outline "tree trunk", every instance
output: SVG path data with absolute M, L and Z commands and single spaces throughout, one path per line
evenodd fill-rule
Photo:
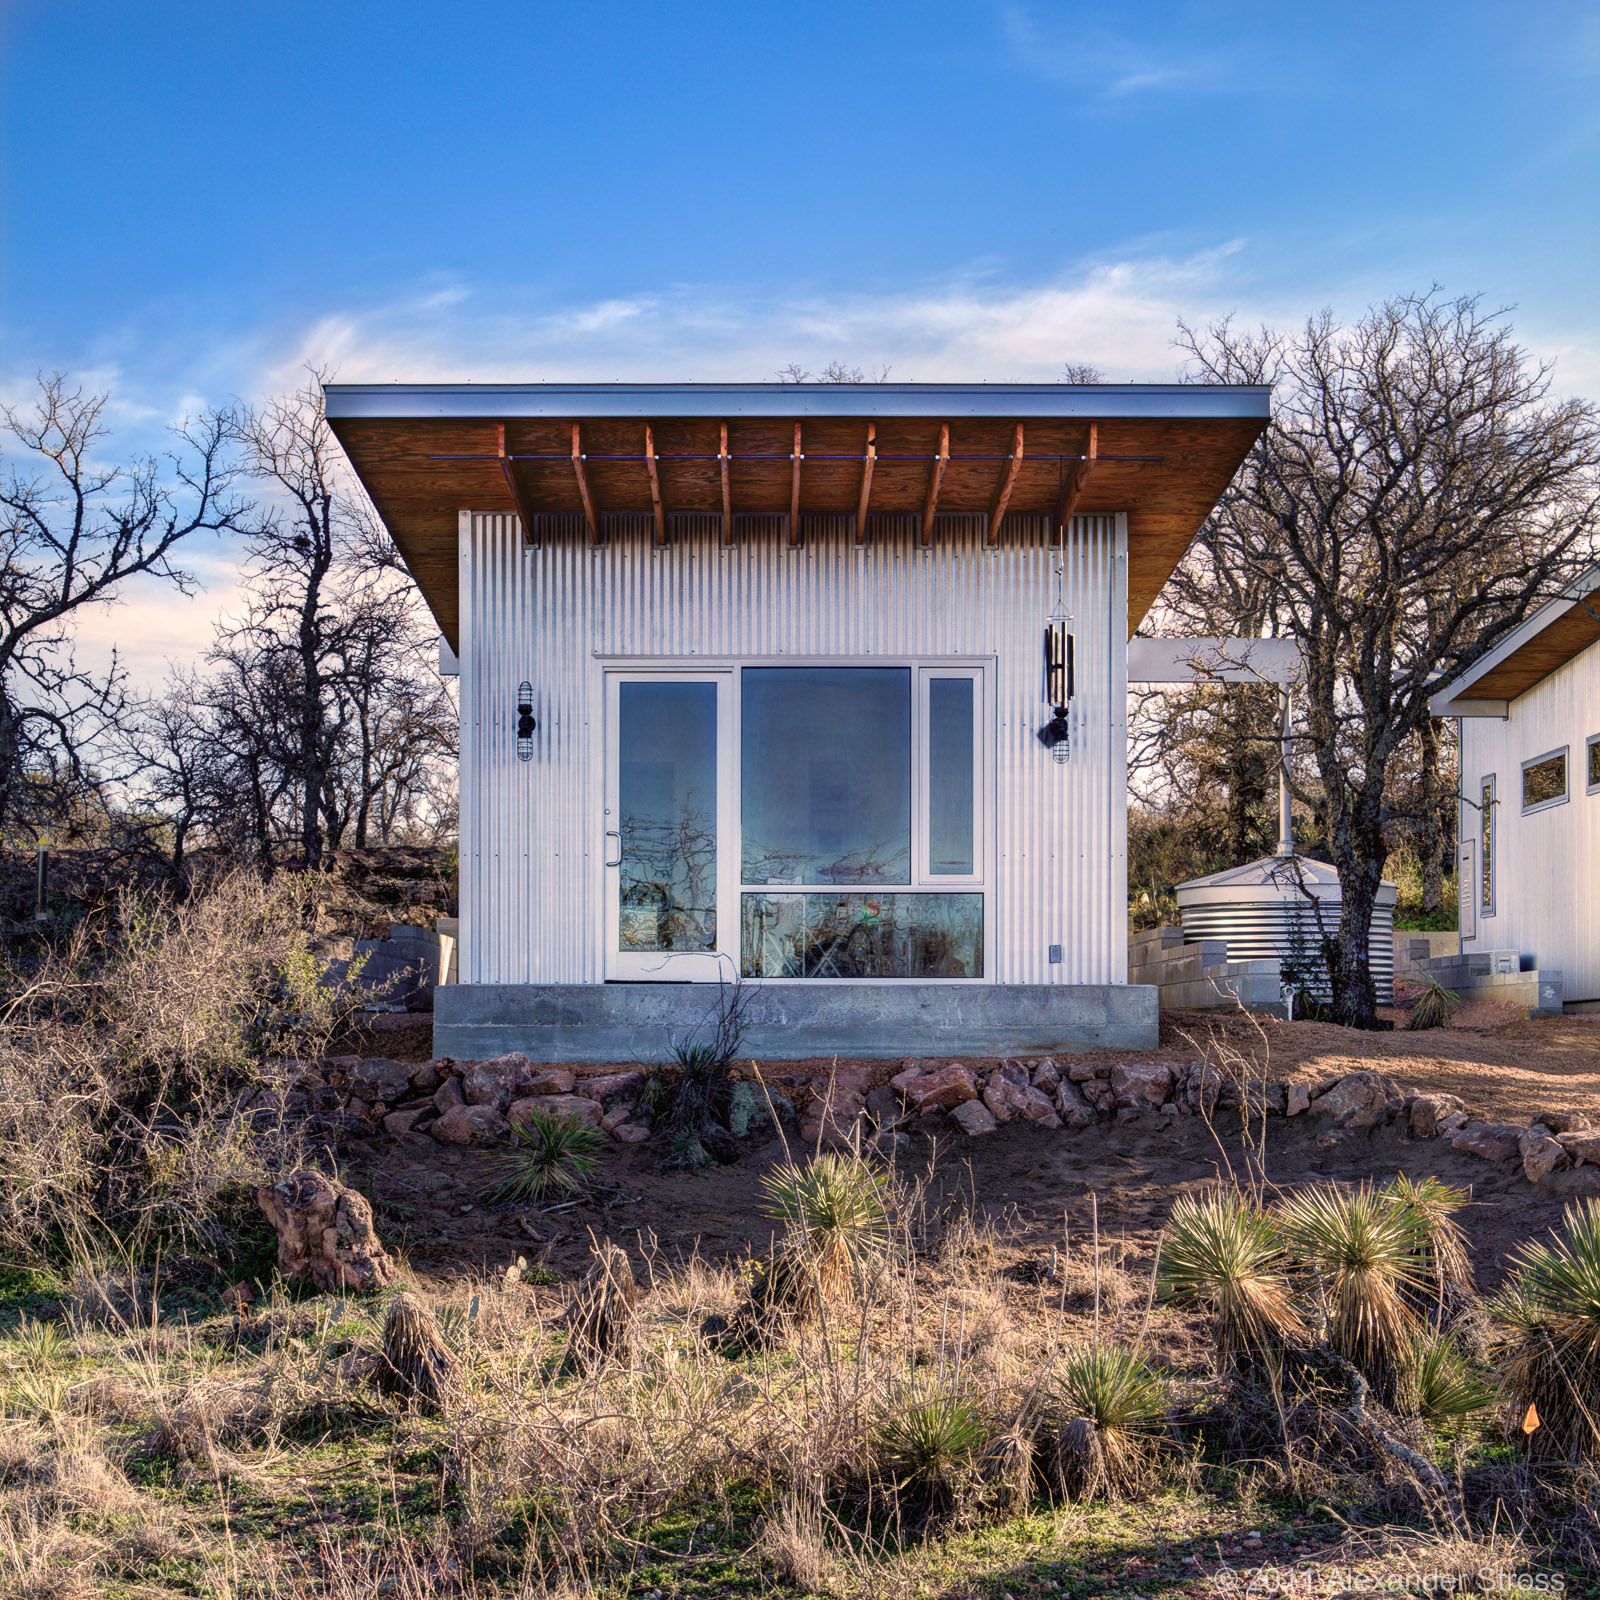
M 1444 902 L 1444 864 L 1447 845 L 1443 823 L 1441 800 L 1441 765 L 1438 721 L 1430 716 L 1423 721 L 1420 730 L 1421 760 L 1421 817 L 1418 846 L 1423 884 L 1422 909 L 1425 914 L 1442 910 Z

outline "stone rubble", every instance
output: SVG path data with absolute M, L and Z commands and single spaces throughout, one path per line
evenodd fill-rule
M 1411 1140 L 1449 1139 L 1453 1148 L 1494 1163 L 1519 1162 L 1524 1177 L 1548 1195 L 1600 1194 L 1600 1132 L 1583 1113 L 1559 1108 L 1542 1109 L 1525 1124 L 1476 1118 L 1458 1095 L 1407 1088 L 1381 1072 L 1362 1070 L 1307 1080 L 1240 1081 L 1210 1062 L 1111 1061 L 1047 1057 L 1003 1059 L 990 1067 L 945 1059 L 906 1058 L 897 1064 L 836 1065 L 825 1078 L 780 1080 L 803 1086 L 794 1100 L 758 1083 L 735 1083 L 729 1123 L 737 1138 L 772 1137 L 781 1123 L 795 1132 L 800 1148 L 859 1148 L 887 1155 L 908 1144 L 908 1126 L 951 1127 L 972 1138 L 1026 1122 L 1045 1130 L 1084 1129 L 1103 1121 L 1140 1123 L 1149 1113 L 1210 1118 L 1222 1113 L 1313 1118 L 1318 1146 L 1332 1148 L 1387 1126 Z M 642 1144 L 652 1136 L 644 1073 L 627 1070 L 584 1075 L 511 1053 L 489 1061 L 407 1063 L 380 1057 L 331 1056 L 314 1075 L 283 1062 L 280 1082 L 247 1095 L 241 1103 L 260 1116 L 307 1116 L 329 1131 L 401 1139 L 423 1137 L 451 1146 L 501 1142 L 536 1109 L 587 1121 L 620 1145 Z

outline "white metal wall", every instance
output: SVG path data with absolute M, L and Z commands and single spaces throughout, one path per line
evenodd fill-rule
M 1475 938 L 1462 940 L 1464 950 L 1516 949 L 1540 968 L 1562 970 L 1566 1001 L 1600 1001 L 1600 793 L 1587 793 L 1586 741 L 1600 732 L 1600 645 L 1593 645 L 1509 705 L 1508 718 L 1462 718 L 1462 787 L 1467 800 L 1477 802 L 1484 776 L 1497 777 L 1495 910 L 1491 916 L 1478 904 Z M 1568 801 L 1525 815 L 1521 811 L 1522 763 L 1564 746 L 1568 747 Z M 1479 843 L 1475 853 L 1481 872 L 1481 827 L 1479 811 L 1469 804 L 1462 808 L 1462 837 Z
M 460 537 L 461 845 L 461 980 L 468 983 L 595 983 L 603 978 L 603 667 L 632 658 L 738 658 L 866 654 L 990 657 L 995 663 L 994 865 L 986 968 L 1001 983 L 1121 983 L 1126 981 L 1126 518 L 1074 518 L 1065 550 L 1064 596 L 1077 644 L 1072 760 L 1058 766 L 1033 735 L 1042 720 L 1042 632 L 1054 601 L 1056 550 L 1045 547 L 1043 519 L 1008 528 L 1005 547 L 985 549 L 983 517 L 939 517 L 932 550 L 916 548 L 916 519 L 874 519 L 872 542 L 857 549 L 846 519 L 807 519 L 805 545 L 793 551 L 774 529 L 721 548 L 717 518 L 674 517 L 667 549 L 652 549 L 649 518 L 608 518 L 607 542 L 597 549 L 570 535 L 527 549 L 516 517 L 462 513 Z M 538 727 L 534 760 L 519 763 L 514 750 L 515 693 L 524 679 L 533 686 Z M 1062 964 L 1048 963 L 1049 944 L 1064 946 Z

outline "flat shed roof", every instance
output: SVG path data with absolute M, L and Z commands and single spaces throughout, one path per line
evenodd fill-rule
M 872 513 L 919 513 L 924 542 L 937 541 L 937 512 L 983 513 L 991 542 L 1005 543 L 1009 513 L 1127 513 L 1129 520 L 1129 630 L 1137 626 L 1268 420 L 1271 390 L 1263 386 L 882 383 L 466 384 L 330 384 L 324 388 L 328 420 L 393 536 L 447 638 L 457 642 L 457 520 L 459 511 L 518 513 L 525 523 L 545 512 L 581 518 L 587 539 L 604 539 L 607 512 L 650 513 L 662 544 L 678 511 L 720 516 L 729 543 L 739 513 L 789 513 L 792 539 L 805 513 L 854 513 L 858 538 L 870 537 Z

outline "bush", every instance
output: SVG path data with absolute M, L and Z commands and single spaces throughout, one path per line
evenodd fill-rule
M 1290 1298 L 1282 1233 L 1276 1219 L 1256 1209 L 1237 1193 L 1223 1192 L 1198 1200 L 1183 1194 L 1174 1205 L 1162 1251 L 1160 1293 L 1166 1302 L 1205 1309 L 1211 1315 L 1219 1365 L 1225 1370 L 1273 1358 L 1287 1339 L 1305 1336 L 1306 1330 Z
M 1564 1237 L 1549 1245 L 1531 1240 L 1511 1257 L 1516 1273 L 1504 1292 L 1488 1308 L 1498 1326 L 1501 1375 L 1512 1404 L 1512 1424 L 1525 1434 L 1530 1455 L 1569 1460 L 1600 1460 L 1600 1199 L 1591 1198 L 1568 1204 L 1563 1213 Z M 1529 1407 L 1536 1408 L 1537 1424 L 1530 1427 Z
M 182 905 L 125 894 L 108 920 L 81 924 L 64 947 L 29 973 L 8 972 L 10 998 L 0 1016 L 0 1245 L 12 1259 L 35 1260 L 88 1237 L 111 1234 L 136 1254 L 160 1240 L 224 1251 L 237 1198 L 301 1158 L 280 1107 L 296 1073 L 290 1058 L 318 1055 L 356 1000 L 327 981 L 325 965 L 312 951 L 302 884 L 284 877 L 267 884 L 246 873 L 221 879 Z M 253 1091 L 278 1090 L 277 1108 L 244 1109 Z
M 512 1149 L 495 1158 L 490 1169 L 497 1179 L 484 1196 L 491 1202 L 512 1203 L 536 1202 L 586 1193 L 606 1136 L 591 1124 L 573 1117 L 559 1116 L 535 1106 L 525 1121 L 511 1128 Z

